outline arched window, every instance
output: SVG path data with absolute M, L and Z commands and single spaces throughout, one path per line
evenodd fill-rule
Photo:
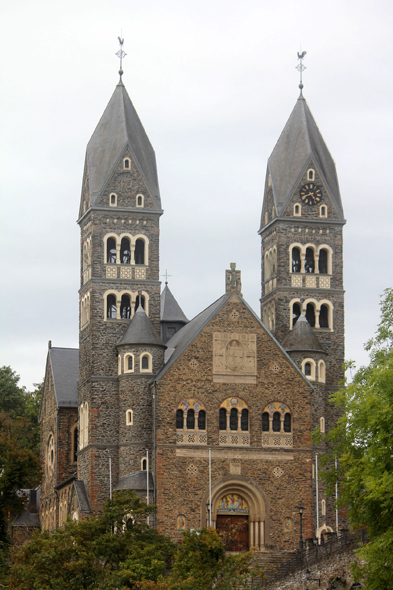
M 319 273 L 322 274 L 327 274 L 328 272 L 328 253 L 326 249 L 321 249 L 319 252 L 319 265 L 318 263 L 319 269 Z
M 130 242 L 129 238 L 123 237 L 121 241 L 120 258 L 121 265 L 122 264 L 130 264 L 131 260 Z
M 295 204 L 294 207 L 294 216 L 300 217 L 301 215 L 301 205 L 299 204 Z
M 147 458 L 142 458 L 141 463 L 141 471 L 147 471 Z
M 249 413 L 248 409 L 243 409 L 241 415 L 241 430 L 244 431 L 248 431 L 249 427 Z
M 107 263 L 110 264 L 116 264 L 116 242 L 114 238 L 111 237 L 107 239 Z
M 292 272 L 295 273 L 300 273 L 301 269 L 301 263 L 300 250 L 298 247 L 294 247 L 293 249 L 292 247 Z
M 238 411 L 236 408 L 232 408 L 230 411 L 230 430 L 236 430 L 237 432 L 238 426 Z
M 314 252 L 312 248 L 308 248 L 306 249 L 305 262 L 305 272 L 308 273 L 315 273 Z
M 138 265 L 144 265 L 145 263 L 145 242 L 143 239 L 139 238 L 136 240 L 135 247 L 135 264 Z
M 320 217 L 323 218 L 327 218 L 327 209 L 326 205 L 321 205 L 320 208 Z
M 272 426 L 273 432 L 279 432 L 280 430 L 280 426 L 281 422 L 280 417 L 280 413 L 278 412 L 274 412 L 273 415 L 273 419 Z
M 325 433 L 325 419 L 326 418 L 322 417 L 320 419 L 320 431 L 321 433 Z
M 111 195 L 110 193 L 109 202 L 110 206 L 116 206 L 117 204 L 117 195 L 113 193 Z
M 204 410 L 200 410 L 198 413 L 198 429 L 201 430 L 205 430 L 206 428 L 206 413 Z
M 292 430 L 292 415 L 287 405 L 281 402 L 277 401 L 268 404 L 264 409 L 262 416 L 262 447 L 292 447 L 293 443 Z
M 319 320 L 319 324 L 321 328 L 329 328 L 329 311 L 327 305 L 321 305 L 320 310 Z
M 123 163 L 123 168 L 127 170 L 129 170 L 131 167 L 131 163 L 129 158 L 124 158 Z
M 116 319 L 117 315 L 116 297 L 112 294 L 111 294 L 107 296 L 107 318 L 110 319 Z
M 126 425 L 133 425 L 133 411 L 130 409 L 126 411 Z
M 193 409 L 189 409 L 187 412 L 187 414 L 186 425 L 188 430 L 194 430 L 195 428 L 195 413 Z
M 146 353 L 142 355 L 141 360 L 141 371 L 145 371 L 147 372 L 152 370 L 151 368 L 151 364 L 152 360 L 151 355 L 147 353 Z
M 318 364 L 318 381 L 324 383 L 325 383 L 326 377 L 326 371 L 325 362 L 322 360 L 320 360 Z
M 311 327 L 315 327 L 315 308 L 313 303 L 308 303 L 306 309 L 306 318 L 308 322 Z
M 140 194 L 136 196 L 136 203 L 137 207 L 143 207 L 144 205 L 144 196 Z
M 315 362 L 314 360 L 310 358 L 305 358 L 307 359 L 303 359 L 301 366 L 302 371 L 305 376 L 310 380 L 314 381 L 315 379 L 315 375 L 316 367 Z
M 139 307 L 139 294 L 136 298 L 135 306 L 135 310 L 136 312 Z M 145 297 L 143 294 L 141 297 L 141 305 L 144 310 L 145 308 Z
M 131 316 L 131 311 L 130 296 L 126 294 L 123 294 L 121 300 L 120 315 L 122 319 L 129 319 Z
M 125 362 L 125 368 L 126 372 L 133 372 L 134 370 L 134 358 L 132 354 L 128 354 L 130 355 L 126 355 Z
M 176 429 L 183 429 L 184 426 L 183 421 L 183 411 L 182 409 L 178 409 L 176 412 Z
M 227 413 L 225 408 L 220 408 L 219 413 L 219 430 L 226 430 L 227 426 L 226 419 L 226 415 Z
M 313 169 L 309 169 L 307 173 L 307 180 L 312 181 L 315 179 L 315 171 Z
M 294 303 L 292 307 L 292 325 L 293 327 L 296 323 L 301 314 L 300 304 L 298 303 Z

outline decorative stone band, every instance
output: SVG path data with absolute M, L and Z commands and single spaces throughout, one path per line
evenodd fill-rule
M 118 278 L 118 268 L 120 268 L 120 279 L 135 279 L 140 280 L 146 279 L 146 267 L 138 267 L 119 265 L 108 264 L 106 267 L 106 278 L 110 278 L 113 279 Z
M 219 445 L 228 446 L 250 446 L 250 438 L 251 440 L 250 434 L 246 433 L 219 433 Z
M 304 275 L 296 273 L 291 275 L 291 286 L 294 287 L 319 288 L 322 289 L 330 289 L 331 276 L 320 276 L 316 275 L 304 274 Z
M 185 444 L 187 445 L 200 444 L 207 445 L 207 433 L 197 432 L 186 432 L 184 433 L 176 433 L 177 441 L 176 439 L 177 444 Z
M 262 447 L 272 447 L 291 448 L 293 445 L 293 436 L 290 434 L 273 433 L 273 434 L 268 433 L 264 433 L 262 437 Z

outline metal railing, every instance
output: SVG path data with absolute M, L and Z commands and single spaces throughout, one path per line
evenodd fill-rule
M 354 547 L 368 543 L 366 528 L 353 532 L 343 532 L 339 535 L 333 534 L 328 540 L 321 544 L 317 544 L 316 540 L 310 540 L 302 551 L 298 551 L 296 555 L 287 561 L 277 565 L 277 569 L 274 573 L 268 570 L 265 572 L 267 580 L 255 579 L 250 579 L 250 588 L 262 588 L 291 574 L 298 571 L 321 562 L 333 555 L 343 553 Z

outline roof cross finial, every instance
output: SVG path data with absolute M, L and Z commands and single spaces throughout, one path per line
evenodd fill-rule
M 161 275 L 161 276 L 165 277 L 165 285 L 168 285 L 168 277 L 170 277 L 173 275 L 169 275 L 167 271 L 167 270 L 166 268 L 165 274 Z
M 303 64 L 303 60 L 307 52 L 303 51 L 304 52 L 297 52 L 297 58 L 298 56 L 299 63 L 296 67 L 298 70 L 300 74 L 300 82 L 299 86 L 300 90 L 300 97 L 303 98 L 303 96 L 302 91 L 304 86 L 302 80 L 302 75 L 303 71 L 307 68 Z
M 120 77 L 119 84 L 122 84 L 122 74 L 123 76 L 122 62 L 123 58 L 127 55 L 123 50 L 124 38 L 118 37 L 119 42 L 120 46 L 120 49 L 116 52 L 116 56 L 119 57 L 120 61 L 120 66 L 119 73 Z

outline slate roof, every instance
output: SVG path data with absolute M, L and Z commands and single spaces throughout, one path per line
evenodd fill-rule
M 276 210 L 279 216 L 286 202 L 296 187 L 308 161 L 313 158 L 321 173 L 339 212 L 343 216 L 343 210 L 335 164 L 308 106 L 304 97 L 299 97 L 287 122 L 268 161 L 268 169 L 270 173 Z
M 113 489 L 115 491 L 124 490 L 147 491 L 147 471 L 138 471 L 120 479 L 117 485 Z M 149 470 L 148 478 L 149 476 L 149 490 L 154 490 L 154 484 L 152 474 Z
M 300 316 L 292 330 L 288 335 L 283 344 L 283 346 L 286 351 L 318 352 L 326 353 L 310 325 L 305 316 Z
M 38 513 L 32 513 L 27 510 L 25 510 L 20 514 L 12 521 L 11 526 L 21 526 L 40 527 L 40 521 Z
M 165 352 L 164 365 L 153 381 L 158 381 L 173 364 L 219 310 L 223 307 L 230 297 L 235 295 L 232 293 L 227 293 L 221 297 L 212 304 L 179 330 L 167 343 L 167 349 Z M 255 312 L 247 303 L 239 293 L 235 293 L 258 322 L 265 330 L 268 336 L 273 340 L 307 384 L 312 388 L 313 387 L 293 360 L 282 346 L 261 321 Z
M 155 328 L 146 314 L 144 309 L 140 306 L 135 313 L 119 343 L 118 346 L 125 345 L 155 345 L 165 347 L 165 345 L 162 341 Z
M 161 321 L 172 322 L 181 322 L 188 323 L 188 320 L 179 305 L 169 288 L 167 284 L 161 294 Z
M 78 407 L 78 393 L 79 363 L 79 349 L 53 347 L 49 349 L 49 356 L 52 372 L 57 406 Z
M 87 146 L 86 155 L 86 162 L 91 203 L 94 205 L 105 186 L 114 168 L 122 156 L 127 145 L 130 149 L 134 160 L 140 171 L 152 196 L 157 201 L 157 206 L 161 208 L 155 153 L 136 111 L 123 84 L 119 82 Z
M 81 512 L 90 512 L 90 505 L 85 486 L 84 481 L 79 480 L 75 480 L 73 483 L 77 498 L 79 507 Z

